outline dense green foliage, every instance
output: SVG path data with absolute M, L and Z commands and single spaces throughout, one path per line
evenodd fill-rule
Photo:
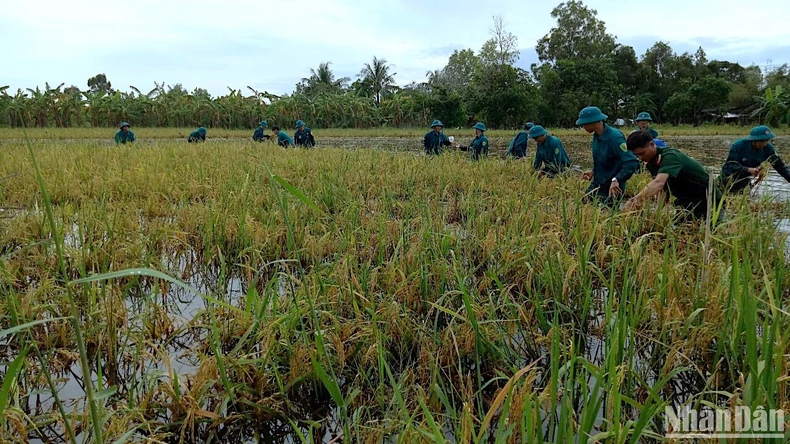
M 227 95 L 212 98 L 205 89 L 188 92 L 180 84 L 170 87 L 158 84 L 147 95 L 132 86 L 130 92 L 116 91 L 103 73 L 88 79 L 86 92 L 74 86 L 21 90 L 14 94 L 0 87 L 0 126 L 114 126 L 124 119 L 137 126 L 253 128 L 262 117 L 280 126 L 289 126 L 297 119 L 304 119 L 313 127 L 355 128 L 424 126 L 436 117 L 449 126 L 463 126 L 481 119 L 491 128 L 516 128 L 528 120 L 550 127 L 572 127 L 579 109 L 593 103 L 613 118 L 631 119 L 640 111 L 649 111 L 657 123 L 698 125 L 704 123 L 734 121 L 744 124 L 757 121 L 771 125 L 790 124 L 790 68 L 786 65 L 767 69 L 719 60 L 708 60 L 702 46 L 694 53 L 677 54 L 666 42 L 657 42 L 639 57 L 631 46 L 619 44 L 594 11 L 579 0 L 569 0 L 557 6 L 551 14 L 557 25 L 535 44 L 540 63 L 526 70 L 514 66 L 519 57 L 518 38 L 506 30 L 502 17 L 495 17 L 490 39 L 476 52 L 470 48 L 453 52 L 444 68 L 426 73 L 426 82 L 397 86 L 396 74 L 386 60 L 376 57 L 364 64 L 355 81 L 336 77 L 326 61 L 297 84 L 293 95 L 277 96 L 250 88 L 250 96 L 232 88 Z M 725 117 L 728 112 L 741 117 Z

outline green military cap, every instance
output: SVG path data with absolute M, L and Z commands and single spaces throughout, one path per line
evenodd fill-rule
M 607 115 L 603 114 L 599 108 L 594 106 L 590 106 L 581 110 L 579 114 L 578 120 L 576 121 L 576 125 L 579 126 L 587 124 L 606 120 L 608 117 Z
M 637 117 L 636 120 L 637 122 L 642 121 L 652 121 L 652 119 L 649 113 L 647 112 L 640 112 Z
M 745 139 L 752 141 L 756 141 L 769 140 L 774 138 L 775 134 L 766 126 L 758 126 L 751 129 L 749 136 Z
M 533 126 L 530 130 L 529 136 L 534 139 L 544 135 L 547 135 L 548 133 L 545 129 L 545 128 L 539 125 L 535 125 L 537 126 Z

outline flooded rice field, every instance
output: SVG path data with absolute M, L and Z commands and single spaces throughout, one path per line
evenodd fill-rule
M 200 147 L 164 143 L 98 150 L 108 143 L 57 141 L 73 148 L 34 147 L 42 178 L 40 183 L 24 145 L 1 141 L 0 176 L 24 172 L 0 184 L 0 366 L 5 388 L 0 393 L 0 441 L 25 442 L 391 442 L 560 442 L 661 441 L 669 426 L 662 410 L 667 405 L 758 405 L 790 408 L 787 374 L 790 339 L 787 245 L 789 185 L 774 172 L 747 195 L 732 198 L 724 222 L 715 227 L 675 223 L 668 212 L 619 213 L 580 203 L 585 183 L 573 174 L 553 181 L 535 178 L 526 162 L 469 162 L 457 155 L 432 158 L 392 153 L 422 150 L 413 138 L 321 139 L 321 144 L 353 150 L 283 150 L 234 140 L 214 140 Z M 721 137 L 680 137 L 667 139 L 717 172 L 733 139 Z M 575 165 L 589 167 L 589 137 L 565 137 L 564 142 Z

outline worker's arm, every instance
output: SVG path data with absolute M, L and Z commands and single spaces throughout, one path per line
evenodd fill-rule
M 781 176 L 787 181 L 790 182 L 790 169 L 776 153 L 774 147 L 770 144 L 764 149 L 770 150 L 770 154 L 767 159 L 767 160 L 777 172 Z
M 652 197 L 657 195 L 663 191 L 668 180 L 670 174 L 663 173 L 659 173 L 646 187 L 635 196 L 627 202 L 624 209 L 627 211 L 638 209 L 644 202 Z

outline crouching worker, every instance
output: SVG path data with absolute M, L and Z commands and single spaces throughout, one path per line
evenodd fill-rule
M 550 135 L 543 127 L 538 125 L 531 128 L 529 136 L 536 141 L 537 145 L 533 167 L 541 175 L 545 175 L 553 177 L 569 168 L 571 164 L 563 145 L 561 141 L 557 137 Z
M 442 146 L 449 146 L 451 143 L 442 131 L 443 127 L 442 121 L 434 120 L 431 125 L 432 130 L 425 135 L 423 142 L 425 153 L 429 155 L 431 154 L 440 155 Z
M 646 163 L 646 168 L 654 179 L 641 191 L 635 196 L 625 203 L 624 210 L 629 211 L 639 209 L 648 199 L 662 192 L 667 192 L 667 200 L 670 196 L 675 198 L 674 204 L 685 210 L 685 218 L 705 219 L 710 202 L 715 203 L 714 209 L 720 205 L 721 199 L 721 194 L 717 187 L 713 187 L 712 201 L 709 201 L 708 191 L 709 185 L 709 175 L 702 165 L 682 152 L 674 148 L 657 146 L 649 132 L 642 130 L 632 132 L 627 138 L 627 149 L 634 153 L 639 160 Z
M 486 130 L 486 126 L 483 123 L 479 122 L 473 126 L 476 136 L 468 146 L 455 145 L 462 151 L 469 151 L 473 160 L 479 160 L 481 155 L 488 156 L 489 150 L 489 143 L 487 138 L 484 134 Z
M 281 131 L 279 127 L 276 126 L 271 129 L 273 133 L 277 138 L 277 142 L 279 146 L 287 148 L 290 146 L 294 146 L 294 143 L 291 137 L 285 132 Z
M 527 156 L 529 137 L 530 139 L 531 129 L 535 126 L 531 121 L 525 124 L 523 131 L 522 129 L 511 142 L 506 155 L 508 157 L 512 157 L 522 159 Z
M 760 165 L 767 160 L 773 167 L 786 181 L 790 182 L 790 169 L 776 153 L 774 146 L 769 141 L 776 136 L 767 126 L 757 126 L 751 130 L 749 136 L 734 143 L 731 147 L 726 161 L 722 168 L 722 172 L 719 177 L 721 188 L 737 194 L 751 184 L 751 177 L 759 177 L 762 173 Z
M 130 124 L 124 121 L 120 125 L 120 129 L 115 135 L 114 139 L 116 144 L 124 144 L 128 142 L 135 142 L 136 139 L 134 133 L 130 129 Z
M 205 142 L 206 138 L 207 131 L 205 127 L 200 127 L 195 131 L 189 134 L 188 141 L 190 143 L 202 141 Z
M 296 123 L 296 131 L 294 135 L 295 143 L 298 146 L 304 147 L 306 148 L 315 147 L 315 140 L 310 129 L 305 126 L 305 122 L 299 119 Z
M 252 137 L 254 141 L 258 142 L 262 142 L 270 139 L 270 136 L 264 134 L 264 130 L 268 127 L 268 123 L 264 120 L 259 123 L 259 127 L 255 130 Z

